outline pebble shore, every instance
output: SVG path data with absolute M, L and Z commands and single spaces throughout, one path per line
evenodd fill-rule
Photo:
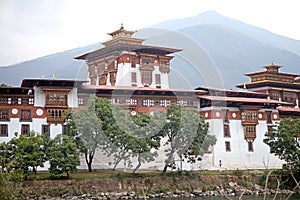
M 213 196 L 227 196 L 227 197 L 231 196 L 254 195 L 263 195 L 265 194 L 270 195 L 281 194 L 288 195 L 295 192 L 288 190 L 279 190 L 269 189 L 265 190 L 260 188 L 254 189 L 256 190 L 251 190 L 243 188 L 236 187 L 232 189 L 225 189 L 217 188 L 216 190 L 210 191 L 194 190 L 190 192 L 177 190 L 172 192 L 170 191 L 162 193 L 152 194 L 143 194 L 145 195 L 137 194 L 133 191 L 121 192 L 110 192 L 112 193 L 105 192 L 101 193 L 97 195 L 84 194 L 79 196 L 70 196 L 66 194 L 60 197 L 49 197 L 45 196 L 37 197 L 28 197 L 24 199 L 28 200 L 64 200 L 62 199 L 71 200 L 116 200 L 139 199 L 162 198 L 181 198 L 179 197 L 186 198 L 196 197 Z

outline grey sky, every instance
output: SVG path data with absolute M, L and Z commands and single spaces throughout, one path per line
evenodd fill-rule
M 189 0 L 153 0 L 149 1 L 131 0 L 126 1 L 120 0 L 0 0 L 0 25 L 1 29 L 0 34 L 0 66 L 8 65 L 28 60 L 42 56 L 86 45 L 106 41 L 109 37 L 105 34 L 120 27 L 120 23 L 124 23 L 126 29 L 135 30 L 141 29 L 169 19 L 191 17 L 210 10 L 214 10 L 225 16 L 232 18 L 257 26 L 264 28 L 278 34 L 300 40 L 300 29 L 298 21 L 300 19 L 299 4 L 297 0 Z

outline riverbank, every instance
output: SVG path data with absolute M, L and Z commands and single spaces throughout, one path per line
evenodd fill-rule
M 96 176 L 83 179 L 79 177 L 63 180 L 31 180 L 22 182 L 18 191 L 17 197 L 25 199 L 96 199 L 102 200 L 123 199 L 134 199 L 157 198 L 170 198 L 206 196 L 232 196 L 253 195 L 276 194 L 284 194 L 288 195 L 293 192 L 289 190 L 277 190 L 273 183 L 269 184 L 269 188 L 265 189 L 264 185 L 263 174 L 253 172 L 245 174 L 203 174 L 203 172 L 186 172 L 182 174 L 175 173 L 139 174 L 133 175 L 117 173 L 108 177 L 100 178 Z

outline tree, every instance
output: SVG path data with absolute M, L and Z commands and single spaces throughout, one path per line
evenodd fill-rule
M 79 156 L 79 152 L 77 149 L 76 143 L 68 136 L 57 135 L 52 141 L 51 139 L 49 146 L 46 151 L 47 156 L 49 160 L 50 164 L 49 172 L 54 175 L 62 174 L 62 173 L 66 172 L 68 179 L 69 177 L 69 172 L 73 172 L 76 170 L 76 166 L 80 164 Z
M 151 152 L 153 151 L 151 150 L 157 150 L 160 146 L 160 139 L 159 131 L 161 127 L 161 123 L 160 117 L 159 119 L 157 115 L 151 116 L 150 116 L 145 113 L 142 112 L 132 117 L 134 122 L 135 126 L 132 126 L 132 133 L 133 133 L 135 137 L 134 144 L 132 144 L 132 155 L 133 157 L 137 157 L 138 163 L 133 172 L 134 173 L 138 170 L 142 163 L 153 161 L 154 161 L 154 158 L 158 155 L 156 151 Z
M 12 153 L 12 147 L 9 142 L 8 144 L 4 142 L 0 144 L 0 165 L 2 173 L 7 172 L 9 172 L 11 167 L 12 166 L 10 166 L 13 154 Z
M 45 150 L 45 146 L 46 136 L 42 135 L 37 135 L 36 136 L 34 132 L 31 132 L 29 136 L 25 135 L 22 135 L 18 138 L 13 138 L 9 143 L 11 149 L 12 155 L 11 163 L 10 163 L 15 170 L 21 170 L 26 180 L 29 173 L 29 169 L 31 166 L 33 170 L 36 174 L 37 170 L 37 167 L 43 167 L 44 163 L 46 160 Z
M 265 137 L 264 142 L 270 146 L 270 151 L 279 157 L 280 159 L 285 160 L 290 168 L 299 169 L 300 165 L 300 118 L 293 119 L 289 118 L 283 118 L 279 123 L 273 127 L 271 131 L 265 134 L 266 138 Z
M 114 170 L 123 159 L 124 165 L 131 166 L 132 158 L 137 157 L 138 163 L 133 172 L 135 173 L 142 163 L 152 161 L 157 154 L 157 153 L 151 151 L 151 149 L 159 147 L 159 141 L 160 137 L 155 136 L 160 132 L 156 130 L 156 135 L 152 133 L 154 133 L 156 129 L 157 125 L 151 117 L 144 113 L 140 113 L 139 115 L 133 116 L 126 110 L 121 109 L 123 108 L 113 106 L 115 107 L 111 107 L 112 113 L 112 118 L 105 118 L 108 120 L 106 133 L 112 145 L 108 149 L 108 155 L 114 157 L 113 168 Z
M 167 119 L 165 124 L 160 132 L 162 137 L 166 138 L 165 146 L 167 146 L 166 155 L 165 166 L 163 170 L 165 173 L 168 167 L 175 168 L 175 158 L 176 154 L 182 161 L 184 158 L 188 159 L 188 162 L 194 162 L 199 159 L 203 154 L 203 143 L 207 135 L 208 129 L 208 124 L 204 122 L 196 112 L 197 111 L 187 108 L 185 108 L 179 105 L 172 104 L 168 107 L 167 114 Z M 215 142 L 215 140 L 211 140 L 209 141 Z M 212 135 L 208 137 L 213 137 Z
M 96 97 L 94 95 L 90 97 L 89 104 L 88 108 L 80 109 L 79 111 L 71 112 L 67 117 L 66 121 L 67 125 L 68 135 L 74 138 L 81 153 L 83 153 L 88 167 L 88 171 L 91 172 L 92 170 L 92 163 L 97 149 L 106 144 L 105 140 L 106 142 L 104 131 L 102 128 L 102 123 L 99 117 L 96 115 L 95 108 Z

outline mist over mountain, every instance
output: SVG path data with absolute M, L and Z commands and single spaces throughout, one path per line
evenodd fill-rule
M 169 79 L 171 88 L 195 88 L 199 86 L 233 89 L 235 85 L 250 81 L 243 74 L 251 72 L 264 70 L 260 66 L 271 64 L 271 62 L 284 66 L 281 71 L 292 73 L 299 73 L 300 55 L 300 41 L 277 35 L 261 28 L 255 27 L 236 20 L 225 17 L 213 11 L 212 11 L 193 17 L 165 21 L 151 27 L 139 30 L 134 35 L 134 37 L 145 38 L 144 44 L 164 46 L 182 49 L 182 51 L 174 54 L 174 57 L 171 63 L 172 68 Z M 87 77 L 87 67 L 84 61 L 79 61 L 72 58 L 79 55 L 103 47 L 98 43 L 54 54 L 7 67 L 0 67 L 0 75 L 1 83 L 5 83 L 9 85 L 19 86 L 22 79 L 27 78 L 51 78 L 54 72 L 56 79 L 76 79 L 85 80 Z

